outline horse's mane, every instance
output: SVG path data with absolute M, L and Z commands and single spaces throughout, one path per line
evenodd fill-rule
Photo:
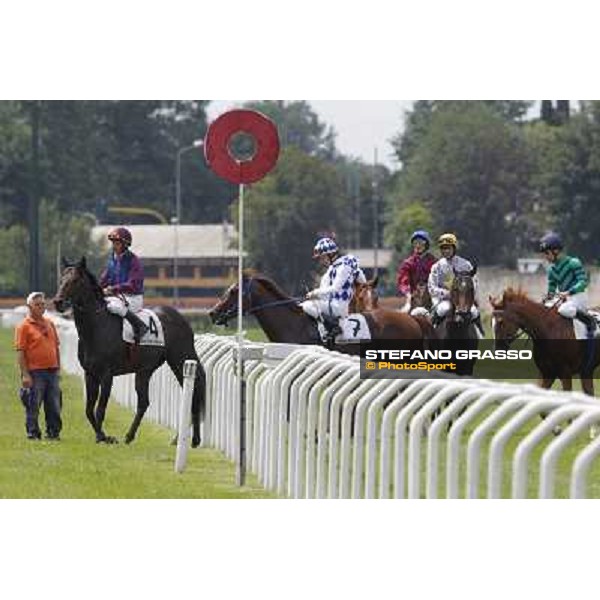
M 244 271 L 244 276 L 257 281 L 269 292 L 276 296 L 279 300 L 289 300 L 293 302 L 294 298 L 284 291 L 271 279 L 265 275 L 254 271 Z M 290 301 L 289 308 L 294 312 L 304 313 L 303 312 L 300 306 Z
M 83 271 L 87 277 L 92 287 L 92 290 L 98 300 L 105 304 L 106 302 L 103 291 L 94 274 L 85 267 L 83 267 Z
M 269 291 L 275 295 L 284 299 L 290 299 L 291 297 L 288 293 L 284 292 L 275 282 L 265 275 L 260 273 L 244 271 L 244 276 L 250 278 L 259 282 Z
M 520 289 L 516 289 L 509 287 L 504 291 L 503 296 L 503 300 L 521 304 L 534 302 L 527 294 L 524 290 Z

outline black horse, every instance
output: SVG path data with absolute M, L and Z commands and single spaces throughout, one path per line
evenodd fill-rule
M 85 373 L 86 393 L 86 415 L 96 434 L 96 442 L 115 443 L 116 439 L 103 431 L 103 424 L 114 376 L 135 372 L 135 387 L 137 395 L 137 411 L 125 438 L 126 443 L 132 442 L 142 419 L 149 405 L 149 381 L 154 371 L 166 361 L 181 385 L 183 385 L 183 367 L 185 360 L 190 359 L 198 361 L 192 404 L 192 446 L 197 447 L 200 442 L 200 419 L 205 407 L 205 374 L 194 348 L 194 334 L 188 322 L 174 309 L 166 306 L 158 308 L 156 312 L 164 330 L 165 346 L 133 346 L 122 340 L 122 318 L 108 312 L 102 290 L 95 278 L 87 269 L 85 256 L 79 262 L 70 264 L 63 260 L 63 270 L 58 291 L 54 300 L 55 308 L 63 313 L 69 303 L 72 307 L 79 339 L 78 358 Z
M 476 267 L 469 271 L 454 271 L 454 276 L 450 291 L 451 310 L 436 330 L 441 348 L 453 350 L 477 350 L 479 341 L 476 326 L 472 318 L 471 308 L 475 302 L 475 295 L 474 276 L 476 272 Z M 458 360 L 456 374 L 461 375 L 472 375 L 476 361 L 476 359 Z

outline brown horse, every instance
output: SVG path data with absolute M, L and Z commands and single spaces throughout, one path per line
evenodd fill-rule
M 563 390 L 572 390 L 572 376 L 580 374 L 583 391 L 587 394 L 594 396 L 593 371 L 600 362 L 600 353 L 597 341 L 575 340 L 572 322 L 558 314 L 556 306 L 549 308 L 528 298 L 525 293 L 508 288 L 499 299 L 488 297 L 493 309 L 493 319 L 492 323 L 496 348 L 506 349 L 522 333 L 533 339 L 533 357 L 540 374 L 538 384 L 545 389 L 549 388 L 557 378 L 561 381 Z
M 427 282 L 421 282 L 417 284 L 415 290 L 411 292 L 410 307 L 411 310 L 415 308 L 421 307 L 426 309 L 430 311 L 432 307 L 432 300 L 428 288 Z
M 349 306 L 349 313 L 362 313 L 376 309 L 379 305 L 379 298 L 376 289 L 378 278 L 362 283 L 355 282 L 354 286 L 354 294 Z
M 322 344 L 316 321 L 306 314 L 299 305 L 300 299 L 291 297 L 280 289 L 276 284 L 264 275 L 246 273 L 243 278 L 242 297 L 242 307 L 245 315 L 253 314 L 270 341 L 275 342 L 306 344 Z M 426 340 L 434 338 L 433 329 L 426 319 L 416 319 L 396 311 L 377 308 L 364 314 L 373 340 L 421 340 L 425 346 Z M 227 290 L 217 304 L 208 313 L 213 322 L 218 325 L 225 325 L 237 315 L 238 284 L 236 283 Z M 358 343 L 338 344 L 335 349 L 349 353 L 358 353 Z

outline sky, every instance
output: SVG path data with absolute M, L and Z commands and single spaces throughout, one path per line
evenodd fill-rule
M 378 162 L 392 169 L 399 168 L 394 158 L 390 141 L 403 127 L 403 112 L 411 107 L 412 101 L 342 100 L 307 100 L 322 122 L 333 127 L 337 133 L 336 144 L 339 151 L 345 155 L 359 158 L 368 163 L 373 163 L 376 149 Z M 208 108 L 209 119 L 212 120 L 226 110 L 240 106 L 245 101 L 219 101 L 212 101 Z

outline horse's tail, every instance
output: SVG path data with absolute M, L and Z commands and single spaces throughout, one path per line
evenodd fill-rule
M 199 427 L 205 413 L 206 387 L 206 378 L 203 366 L 194 348 L 194 333 L 186 319 L 177 311 L 170 307 L 160 307 L 157 311 L 165 329 L 165 335 L 167 344 L 166 361 L 182 387 L 183 383 L 183 367 L 186 360 L 195 360 L 198 365 L 196 371 L 192 401 L 192 420 L 194 433 L 191 446 L 197 446 L 200 442 Z

